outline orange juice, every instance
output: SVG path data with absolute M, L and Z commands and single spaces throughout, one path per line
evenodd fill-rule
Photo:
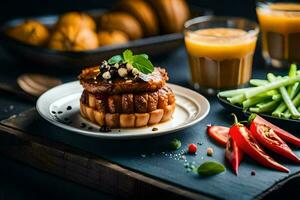
M 274 66 L 279 67 L 295 62 L 296 63 L 300 63 L 300 4 L 294 3 L 271 3 L 269 4 L 259 4 L 257 8 L 257 13 L 260 25 L 262 31 L 262 35 L 263 55 L 266 60 L 271 62 Z
M 217 89 L 229 88 L 236 87 L 249 81 L 251 77 L 252 67 L 252 61 L 257 39 L 256 35 L 250 34 L 246 30 L 235 28 L 207 28 L 188 32 L 185 36 L 185 42 L 188 55 L 192 80 L 195 86 Z

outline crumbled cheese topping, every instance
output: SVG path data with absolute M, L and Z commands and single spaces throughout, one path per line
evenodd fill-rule
M 127 70 L 130 71 L 134 68 L 133 67 L 132 64 L 128 63 L 126 65 Z
M 106 61 L 103 61 L 99 68 L 100 73 L 98 74 L 101 74 L 103 79 L 107 80 L 111 80 L 118 77 L 123 78 L 126 80 L 131 77 L 135 77 L 142 73 L 137 69 L 132 66 L 132 64 L 128 63 L 120 63 L 110 64 Z
M 111 78 L 111 75 L 109 71 L 107 71 L 103 73 L 102 76 L 103 78 L 107 80 Z
M 115 63 L 114 66 L 117 70 L 119 68 L 119 64 L 117 63 Z
M 127 69 L 123 68 L 119 68 L 118 71 L 119 76 L 122 77 L 126 77 L 128 74 Z
M 132 70 L 132 74 L 135 76 L 137 76 L 140 72 L 138 69 L 134 68 Z

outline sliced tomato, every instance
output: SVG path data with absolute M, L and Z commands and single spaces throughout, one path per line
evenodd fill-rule
M 228 127 L 222 126 L 208 125 L 207 127 L 207 131 L 208 135 L 220 144 L 225 147 L 226 147 L 227 141 L 228 141 L 229 129 Z

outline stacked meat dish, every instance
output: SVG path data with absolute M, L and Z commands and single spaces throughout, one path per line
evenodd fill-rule
M 88 68 L 83 70 L 79 77 L 80 82 L 84 89 L 80 101 L 80 110 L 82 116 L 92 122 L 96 123 L 101 126 L 106 126 L 112 128 L 128 128 L 141 127 L 155 124 L 166 121 L 171 119 L 175 108 L 175 98 L 173 92 L 166 84 L 168 77 L 166 70 L 162 68 L 154 68 L 154 72 L 147 74 L 141 73 L 140 71 L 128 64 L 109 64 L 105 60 L 100 66 Z

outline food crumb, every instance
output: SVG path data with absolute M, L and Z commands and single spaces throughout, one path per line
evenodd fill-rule
M 152 127 L 152 131 L 158 131 L 158 128 L 154 127 L 153 129 Z
M 86 126 L 86 124 L 85 123 L 81 123 L 80 126 L 81 128 L 85 128 Z
M 212 156 L 214 152 L 213 153 L 213 148 L 209 147 L 207 149 L 207 156 Z
M 256 171 L 254 170 L 251 171 L 251 176 L 255 176 L 256 175 Z
M 111 129 L 109 127 L 105 126 L 101 126 L 101 129 L 100 127 L 99 132 L 111 132 Z

